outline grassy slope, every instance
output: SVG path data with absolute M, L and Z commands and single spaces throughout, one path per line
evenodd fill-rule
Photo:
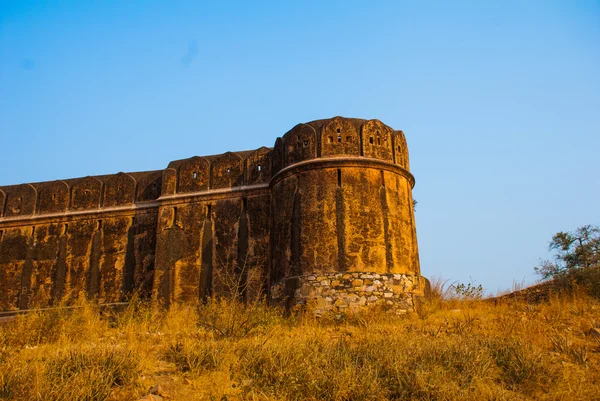
M 316 320 L 307 315 L 284 318 L 272 309 L 257 306 L 245 307 L 224 301 L 200 308 L 176 307 L 167 312 L 139 303 L 119 316 L 102 316 L 93 306 L 84 303 L 76 312 L 51 312 L 23 317 L 0 327 L 0 399 L 19 400 L 134 400 L 144 397 L 153 385 L 160 384 L 171 400 L 214 399 L 273 400 L 277 399 L 352 400 L 415 399 L 431 400 L 544 399 L 592 400 L 600 397 L 600 340 L 590 335 L 590 329 L 600 327 L 600 305 L 597 300 L 582 296 L 555 298 L 538 306 L 518 302 L 496 305 L 488 302 L 437 301 L 424 305 L 420 313 L 394 317 L 382 311 Z

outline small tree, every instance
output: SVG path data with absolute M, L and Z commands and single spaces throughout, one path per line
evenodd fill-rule
M 553 279 L 567 281 L 574 281 L 587 287 L 593 293 L 600 292 L 600 227 L 591 225 L 585 225 L 577 229 L 573 232 L 559 232 L 553 236 L 549 246 L 550 251 L 554 252 L 553 260 L 542 260 L 539 265 L 534 268 L 537 273 L 544 279 Z

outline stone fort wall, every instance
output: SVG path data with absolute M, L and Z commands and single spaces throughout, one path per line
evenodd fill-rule
M 163 170 L 90 177 L 0 187 L 0 310 L 23 309 L 50 305 L 84 291 L 101 302 L 126 301 L 134 292 L 169 303 L 195 301 L 215 295 L 239 295 L 247 299 L 266 295 L 274 302 L 292 304 L 316 303 L 321 310 L 359 307 L 374 303 L 388 303 L 407 310 L 413 308 L 413 295 L 422 293 L 412 197 L 413 177 L 409 172 L 408 151 L 404 134 L 376 121 L 337 117 L 298 125 L 275 141 L 274 147 L 173 161 Z

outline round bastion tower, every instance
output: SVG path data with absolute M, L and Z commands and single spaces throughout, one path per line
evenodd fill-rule
M 331 119 L 314 121 L 296 126 L 276 141 L 273 151 L 273 175 L 271 181 L 271 225 L 270 282 L 272 299 L 292 306 L 296 304 L 312 304 L 319 311 L 351 309 L 374 304 L 386 304 L 401 311 L 414 310 L 416 296 L 422 296 L 425 282 L 420 273 L 412 193 L 414 178 L 409 171 L 408 150 L 403 132 L 394 130 L 378 120 L 365 120 L 336 117 Z

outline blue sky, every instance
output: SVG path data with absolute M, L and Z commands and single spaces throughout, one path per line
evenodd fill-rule
M 375 118 L 407 134 L 412 171 L 416 178 L 417 226 L 423 274 L 464 282 L 473 280 L 492 292 L 511 287 L 513 281 L 531 283 L 537 279 L 532 269 L 539 259 L 548 257 L 547 243 L 558 230 L 571 230 L 583 224 L 600 224 L 600 162 L 600 1 L 415 1 L 191 2 L 165 1 L 0 1 L 0 93 L 1 185 L 129 171 L 161 169 L 174 159 L 268 146 L 297 123 L 335 116 Z

